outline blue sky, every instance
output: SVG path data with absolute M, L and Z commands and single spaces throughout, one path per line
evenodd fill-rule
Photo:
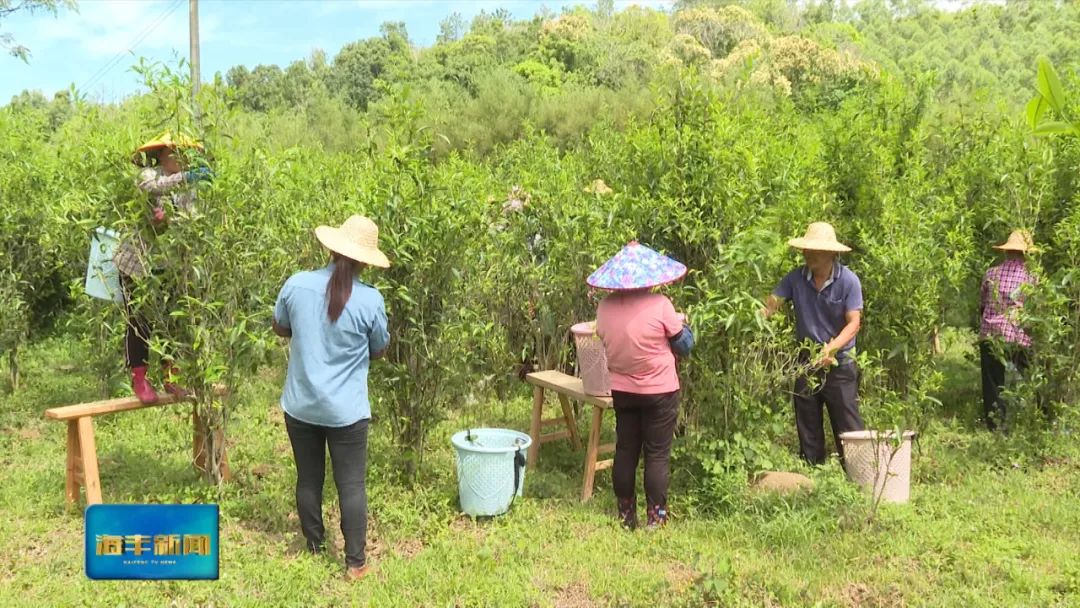
M 596 4 L 593 0 L 199 0 L 202 73 L 204 81 L 234 65 L 285 64 L 308 57 L 313 49 L 323 49 L 331 58 L 345 43 L 377 35 L 381 22 L 404 21 L 414 43 L 425 46 L 433 44 L 442 19 L 457 11 L 468 21 L 482 10 L 508 9 L 517 19 L 529 18 L 545 8 L 557 13 L 566 6 Z M 139 56 L 172 62 L 188 55 L 188 0 L 80 0 L 77 11 L 63 11 L 55 18 L 49 14 L 17 15 L 0 23 L 0 31 L 10 33 L 32 52 L 29 63 L 0 54 L 0 106 L 25 89 L 40 90 L 48 96 L 73 84 L 91 99 L 113 101 L 139 90 L 138 77 L 129 70 Z M 669 10 L 673 0 L 617 0 L 617 9 L 633 4 Z

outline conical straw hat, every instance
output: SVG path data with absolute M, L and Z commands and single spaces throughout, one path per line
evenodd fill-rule
M 804 236 L 789 240 L 788 245 L 794 248 L 805 250 L 840 252 L 850 252 L 851 248 L 837 241 L 834 228 L 829 223 L 821 222 L 810 223 Z
M 135 150 L 132 160 L 136 165 L 143 166 L 147 155 L 166 148 L 175 150 L 180 147 L 195 148 L 203 151 L 203 145 L 196 140 L 187 136 L 182 135 L 175 137 L 169 132 L 164 132 L 156 138 L 145 143 Z
M 1034 246 L 1030 231 L 1019 229 L 1013 231 L 1006 242 L 1000 245 L 993 246 L 996 249 L 1006 251 L 1031 252 L 1036 252 L 1040 250 Z
M 371 219 L 354 214 L 339 227 L 319 226 L 315 231 L 316 237 L 327 249 L 358 262 L 382 268 L 388 268 L 390 263 L 387 257 L 378 247 L 378 227 Z
M 659 286 L 679 280 L 687 274 L 687 267 L 681 263 L 635 241 L 631 241 L 618 253 L 607 261 L 587 278 L 587 283 L 590 287 L 616 291 L 642 289 Z

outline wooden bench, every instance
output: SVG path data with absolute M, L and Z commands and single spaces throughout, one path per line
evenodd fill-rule
M 67 422 L 66 497 L 68 504 L 76 503 L 80 496 L 80 488 L 85 489 L 86 505 L 101 504 L 102 500 L 96 445 L 93 427 L 93 418 L 97 416 L 177 403 L 176 398 L 169 394 L 159 394 L 157 403 L 144 405 L 135 396 L 53 408 L 45 411 L 45 418 Z M 193 407 L 192 415 L 193 429 L 193 462 L 198 470 L 206 470 L 206 455 L 201 431 L 205 426 Z M 231 477 L 227 461 L 224 457 L 221 464 L 223 479 Z M 218 389 L 219 394 L 224 394 L 224 389 Z
M 530 430 L 532 441 L 528 456 L 529 465 L 536 464 L 540 446 L 545 443 L 568 438 L 576 450 L 581 448 L 581 444 L 573 411 L 570 401 L 593 405 L 593 412 L 584 465 L 584 475 L 581 501 L 588 501 L 592 495 L 596 472 L 613 466 L 613 459 L 598 461 L 599 456 L 614 453 L 615 444 L 599 444 L 604 411 L 612 407 L 612 398 L 584 394 L 582 379 L 552 370 L 529 373 L 525 380 L 534 386 L 533 409 Z M 545 402 L 545 393 L 549 390 L 557 394 L 562 408 L 562 417 L 543 420 L 543 409 Z M 565 426 L 564 430 L 541 435 L 543 428 L 552 426 Z

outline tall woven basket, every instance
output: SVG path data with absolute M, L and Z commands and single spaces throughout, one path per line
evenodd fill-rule
M 579 367 L 579 373 L 582 380 L 584 392 L 589 395 L 600 396 L 610 396 L 610 386 L 606 354 L 602 340 L 595 333 L 595 321 L 575 324 L 571 329 L 574 339 Z

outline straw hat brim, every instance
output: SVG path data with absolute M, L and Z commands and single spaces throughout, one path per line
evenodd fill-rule
M 342 232 L 339 228 L 328 226 L 318 226 L 315 231 L 316 237 L 327 249 L 358 262 L 381 268 L 390 268 L 390 262 L 386 255 L 377 248 L 359 245 Z
M 154 153 L 164 149 L 193 148 L 202 151 L 204 150 L 203 145 L 197 141 L 187 138 L 181 138 L 175 141 L 170 138 L 158 138 L 148 142 L 137 148 L 132 157 L 132 162 L 139 166 L 145 166 L 144 160 L 146 155 Z
M 851 248 L 836 241 L 823 240 L 819 239 L 810 239 L 803 237 L 790 239 L 787 243 L 791 247 L 802 250 L 825 251 L 843 253 L 850 252 Z
M 1023 253 L 1033 253 L 1041 251 L 1038 247 L 1032 246 L 1028 247 L 1028 246 L 1005 243 L 1007 244 L 996 245 L 991 248 L 1002 251 L 1013 251 Z

